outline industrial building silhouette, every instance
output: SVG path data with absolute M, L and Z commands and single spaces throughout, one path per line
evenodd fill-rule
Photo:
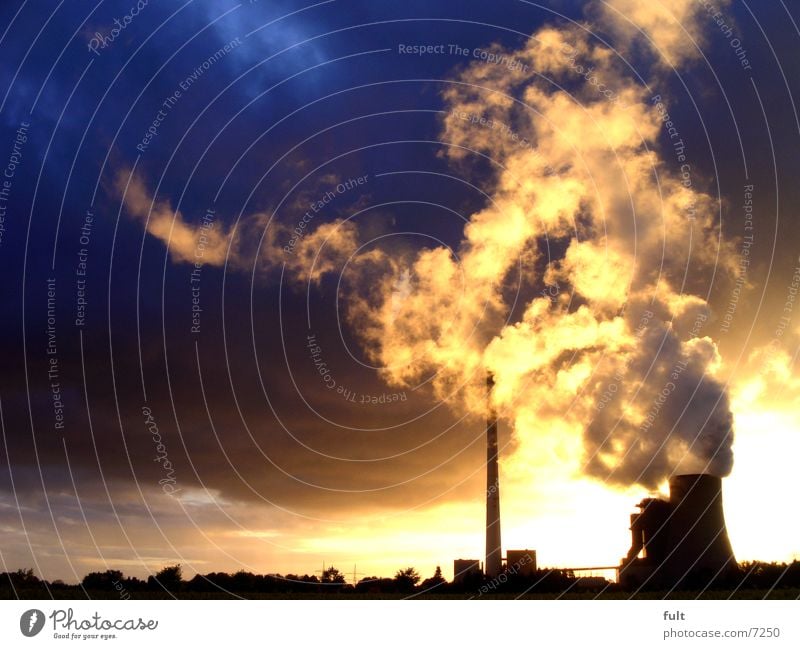
M 722 581 L 738 570 L 727 532 L 722 503 L 722 482 L 720 478 L 709 474 L 674 475 L 669 481 L 670 496 L 668 501 L 657 498 L 646 498 L 639 503 L 640 512 L 631 516 L 631 547 L 618 569 L 618 581 L 625 588 L 650 587 L 654 588 L 703 587 L 716 581 Z
M 618 566 L 605 566 L 591 569 L 616 569 L 618 583 L 625 589 L 664 589 L 705 587 L 723 582 L 739 571 L 727 533 L 722 504 L 722 479 L 709 474 L 674 475 L 669 481 L 670 499 L 645 498 L 638 504 L 639 512 L 630 516 L 631 547 Z M 467 584 L 483 578 L 492 580 L 502 573 L 531 577 L 537 572 L 536 550 L 508 550 L 504 559 L 502 555 L 500 512 L 500 487 L 498 463 L 498 417 L 490 401 L 495 380 L 489 372 L 486 380 L 487 396 L 486 533 L 485 562 L 475 559 L 455 559 L 454 564 L 454 584 Z M 591 570 L 586 568 L 566 568 L 567 571 Z
M 482 566 L 479 559 L 454 559 L 454 583 L 459 584 L 469 583 L 483 576 L 492 579 L 504 572 L 502 550 L 500 512 L 500 490 L 498 460 L 498 420 L 496 411 L 491 403 L 492 391 L 494 387 L 494 378 L 492 373 L 488 372 L 486 377 L 487 405 L 486 437 L 487 443 L 486 482 L 486 524 L 485 561 Z M 527 550 L 508 550 L 505 560 L 505 571 L 526 576 L 532 575 L 536 570 L 536 551 Z

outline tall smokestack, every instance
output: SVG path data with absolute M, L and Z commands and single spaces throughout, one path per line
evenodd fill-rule
M 487 478 L 486 499 L 486 543 L 485 574 L 489 577 L 496 577 L 502 570 L 499 481 L 498 460 L 498 439 L 497 416 L 491 401 L 494 378 L 490 371 L 486 378 L 487 390 L 487 457 L 486 474 Z

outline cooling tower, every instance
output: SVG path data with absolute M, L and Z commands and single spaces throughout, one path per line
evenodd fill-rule
M 670 479 L 670 501 L 671 508 L 666 545 L 669 550 L 664 562 L 664 574 L 675 583 L 692 582 L 704 585 L 723 576 L 737 567 L 728 536 L 723 512 L 722 493 L 722 480 L 718 477 L 706 474 L 677 475 Z
M 494 378 L 490 372 L 487 376 L 487 405 L 488 409 L 487 420 L 487 462 L 486 475 L 487 479 L 486 496 L 486 554 L 484 567 L 486 576 L 495 577 L 501 573 L 502 565 L 499 483 L 498 458 L 498 442 L 497 419 L 496 413 L 491 404 L 491 391 L 494 385 Z
M 677 475 L 670 479 L 670 501 L 648 497 L 639 503 L 640 513 L 631 516 L 632 544 L 627 556 L 622 560 L 619 570 L 619 581 L 625 588 L 670 589 L 685 587 L 704 588 L 714 583 L 723 582 L 738 570 L 726 529 L 722 501 L 722 482 L 720 478 L 707 474 Z

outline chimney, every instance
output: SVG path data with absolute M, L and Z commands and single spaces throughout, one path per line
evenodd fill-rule
M 494 377 L 490 371 L 486 378 L 487 390 L 487 462 L 486 475 L 487 479 L 486 498 L 486 553 L 484 569 L 487 577 L 496 577 L 502 570 L 499 481 L 498 462 L 498 443 L 497 416 L 491 402 L 491 393 L 494 386 Z

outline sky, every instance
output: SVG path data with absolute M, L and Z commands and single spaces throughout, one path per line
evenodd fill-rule
M 800 556 L 800 524 L 789 514 L 800 445 L 800 381 L 795 370 L 800 341 L 800 233 L 797 228 L 799 13 L 790 3 L 735 0 L 494 2 L 232 1 L 55 3 L 13 0 L 0 6 L 0 346 L 0 570 L 30 567 L 45 578 L 77 582 L 88 571 L 116 569 L 141 577 L 179 561 L 187 576 L 211 571 L 311 574 L 333 564 L 351 576 L 389 575 L 411 564 L 427 577 L 439 564 L 449 577 L 453 559 L 484 555 L 486 372 L 496 377 L 489 404 L 499 415 L 503 548 L 536 549 L 540 566 L 616 566 L 629 548 L 628 516 L 643 497 L 665 493 L 670 475 L 706 472 L 722 477 L 730 540 L 738 560 L 790 561 Z

